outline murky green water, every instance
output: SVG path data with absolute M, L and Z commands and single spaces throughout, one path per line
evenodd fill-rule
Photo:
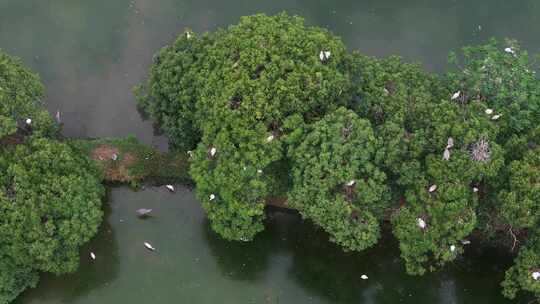
M 240 16 L 259 12 L 274 13 L 284 10 L 304 16 L 310 24 L 328 27 L 342 38 L 349 47 L 374 55 L 400 54 L 410 60 L 421 61 L 430 71 L 439 71 L 445 66 L 447 51 L 494 36 L 518 38 L 529 52 L 540 53 L 540 0 L 477 0 L 346 0 L 340 1 L 294 0 L 255 1 L 245 0 L 0 0 L 0 48 L 23 59 L 27 65 L 40 73 L 47 88 L 46 102 L 51 113 L 61 110 L 66 136 L 83 137 L 135 135 L 144 142 L 165 147 L 165 138 L 153 135 L 151 123 L 142 121 L 135 108 L 131 87 L 145 78 L 153 53 L 187 27 L 199 32 L 238 22 Z M 487 250 L 481 253 L 471 248 L 466 259 L 439 273 L 419 278 L 405 275 L 396 246 L 390 239 L 382 246 L 361 254 L 345 254 L 326 240 L 326 235 L 292 214 L 276 214 L 267 224 L 267 230 L 251 244 L 226 243 L 212 234 L 192 193 L 185 189 L 174 195 L 159 189 L 150 189 L 136 193 L 124 188 L 112 189 L 108 202 L 108 217 L 98 237 L 84 251 L 79 273 L 59 278 L 44 276 L 39 287 L 27 293 L 18 302 L 22 304 L 93 303 L 204 303 L 508 303 L 500 296 L 498 284 L 510 260 L 502 254 Z M 141 207 L 155 208 L 155 217 L 144 221 L 136 219 L 133 211 Z M 146 239 L 158 248 L 154 253 L 147 252 L 142 245 Z M 92 264 L 87 257 L 91 249 L 99 258 Z M 371 278 L 365 282 L 359 278 L 365 273 Z

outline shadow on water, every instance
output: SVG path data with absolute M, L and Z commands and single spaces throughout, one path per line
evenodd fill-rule
M 105 201 L 104 206 L 105 217 L 98 233 L 95 238 L 81 249 L 80 266 L 76 273 L 61 276 L 57 276 L 50 274 L 43 274 L 37 288 L 29 290 L 23 294 L 16 303 L 26 303 L 33 299 L 38 298 L 48 303 L 72 303 L 91 292 L 107 285 L 118 277 L 119 273 L 119 252 L 118 243 L 111 225 L 107 220 L 111 213 L 111 209 L 109 204 Z M 95 261 L 90 260 L 90 252 L 94 252 L 97 257 Z

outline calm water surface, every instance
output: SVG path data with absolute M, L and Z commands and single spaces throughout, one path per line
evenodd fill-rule
M 146 143 L 161 147 L 166 146 L 164 138 L 153 134 L 151 123 L 142 121 L 135 107 L 131 88 L 145 77 L 154 52 L 188 27 L 199 32 L 238 22 L 240 16 L 259 12 L 274 13 L 284 10 L 304 16 L 309 24 L 328 27 L 351 48 L 373 55 L 399 54 L 412 61 L 421 61 L 429 71 L 441 71 L 446 65 L 447 51 L 494 36 L 516 38 L 532 53 L 540 53 L 540 1 L 466 0 L 345 0 L 341 1 L 291 0 L 256 1 L 243 0 L 0 0 L 0 48 L 23 59 L 25 63 L 40 74 L 47 88 L 46 103 L 51 112 L 61 111 L 65 126 L 64 135 L 74 137 L 119 136 L 133 134 Z M 225 243 L 212 233 L 193 194 L 185 189 L 173 195 L 161 189 L 149 189 L 135 193 L 125 188 L 114 188 L 107 201 L 108 217 L 98 237 L 84 250 L 80 271 L 73 275 L 61 277 L 44 276 L 38 288 L 27 293 L 19 300 L 19 304 L 153 303 L 420 303 L 509 303 L 500 296 L 498 285 L 510 260 L 502 254 L 491 251 L 478 252 L 471 248 L 466 259 L 439 273 L 419 278 L 405 275 L 394 240 L 385 241 L 383 245 L 361 254 L 346 254 L 328 242 L 325 234 L 291 214 L 276 214 L 267 222 L 267 229 L 252 244 Z M 134 210 L 141 207 L 155 208 L 155 217 L 144 221 L 134 218 Z M 154 253 L 147 252 L 141 245 L 147 239 L 159 249 Z M 93 264 L 86 259 L 91 249 L 99 258 Z M 365 273 L 371 278 L 365 282 L 359 278 Z

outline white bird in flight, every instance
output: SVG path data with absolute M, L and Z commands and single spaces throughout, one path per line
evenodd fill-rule
M 155 251 L 155 249 L 150 243 L 146 242 L 144 242 L 144 246 L 149 250 L 151 251 Z

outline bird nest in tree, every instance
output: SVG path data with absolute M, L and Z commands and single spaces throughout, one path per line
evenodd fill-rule
M 480 140 L 472 145 L 471 150 L 471 157 L 474 161 L 485 162 L 490 160 L 491 152 L 490 148 L 489 143 L 486 139 L 480 139 Z

